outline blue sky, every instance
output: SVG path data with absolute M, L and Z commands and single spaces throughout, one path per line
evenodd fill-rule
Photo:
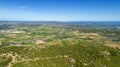
M 22 20 L 31 21 L 120 21 L 120 0 L 0 0 L 0 20 L 19 20 L 24 21 Z

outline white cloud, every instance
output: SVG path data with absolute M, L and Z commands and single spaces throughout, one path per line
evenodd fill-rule
M 27 9 L 29 7 L 25 6 L 20 6 L 19 9 Z

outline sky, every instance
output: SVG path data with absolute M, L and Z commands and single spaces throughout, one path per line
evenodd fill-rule
M 0 0 L 0 20 L 4 20 L 21 21 L 120 21 L 120 0 Z

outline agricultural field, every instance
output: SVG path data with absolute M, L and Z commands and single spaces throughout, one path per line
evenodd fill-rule
M 45 21 L 39 21 L 29 22 L 25 21 L 27 22 L 0 22 L 0 67 L 120 67 L 120 22 L 73 22 L 65 22 L 49 21 L 51 22 Z

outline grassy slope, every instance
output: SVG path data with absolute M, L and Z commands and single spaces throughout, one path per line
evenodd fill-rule
M 56 45 L 45 48 L 41 48 L 40 46 L 22 46 L 16 47 L 18 46 L 13 46 L 1 47 L 0 50 L 0 54 L 8 53 L 12 52 L 13 56 L 14 55 L 16 54 L 20 56 L 12 66 L 15 67 L 22 67 L 20 66 L 27 67 L 42 67 L 40 66 L 45 67 L 73 67 L 71 66 L 78 67 L 104 67 L 102 66 L 111 67 L 118 67 L 120 66 L 119 61 L 120 63 L 120 51 L 117 49 L 112 48 L 108 47 L 106 47 L 100 44 L 87 43 L 86 42 L 87 46 L 82 46 L 82 44 L 71 45 L 67 45 L 66 43 L 65 47 L 60 46 Z M 3 57 L 0 57 L 2 60 L 0 61 L 1 67 L 3 67 L 11 62 L 10 59 L 10 57 L 7 59 L 5 61 Z M 4 61 L 4 65 L 3 63 Z M 25 60 L 22 60 L 23 59 Z

